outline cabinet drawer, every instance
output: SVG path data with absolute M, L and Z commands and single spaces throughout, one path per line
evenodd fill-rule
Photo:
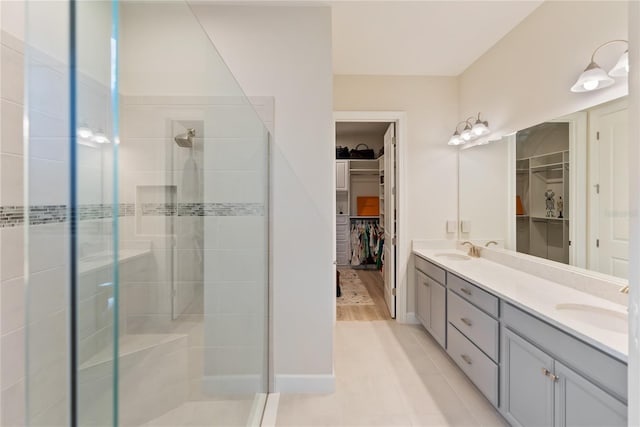
M 453 292 L 449 291 L 447 300 L 448 320 L 461 332 L 493 360 L 498 362 L 499 346 L 499 323 L 493 318 L 463 299 Z
M 415 267 L 433 279 L 437 281 L 442 284 L 445 284 L 445 270 L 431 263 L 416 255 L 415 258 Z
M 491 294 L 468 282 L 450 273 L 447 276 L 447 287 L 455 291 L 458 295 L 467 300 L 494 317 L 498 317 L 498 298 Z
M 448 345 L 447 352 L 450 356 L 462 370 L 494 406 L 498 407 L 498 366 L 453 326 L 448 324 L 447 339 Z

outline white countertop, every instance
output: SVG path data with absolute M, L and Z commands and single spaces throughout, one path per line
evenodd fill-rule
M 469 260 L 455 260 L 434 256 L 439 253 L 457 253 L 466 256 L 465 252 L 449 249 L 414 249 L 414 253 L 486 290 L 519 308 L 571 334 L 610 355 L 627 363 L 628 351 L 628 332 L 617 332 L 613 324 L 607 326 L 607 321 L 620 323 L 622 316 L 627 316 L 627 307 L 533 275 L 481 258 L 473 258 Z M 570 310 L 562 310 L 555 306 L 559 304 L 584 304 L 615 312 L 618 317 L 609 319 L 596 313 L 592 316 L 589 323 Z M 593 321 L 601 316 L 602 320 Z

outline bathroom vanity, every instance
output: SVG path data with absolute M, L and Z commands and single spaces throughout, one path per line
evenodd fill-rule
M 626 307 L 554 282 L 481 258 L 472 258 L 457 250 L 414 249 L 416 296 L 416 317 L 466 375 L 513 426 L 542 426 L 593 425 L 622 426 L 627 424 L 627 342 Z

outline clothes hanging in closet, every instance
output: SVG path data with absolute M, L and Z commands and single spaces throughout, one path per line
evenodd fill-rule
M 383 231 L 379 226 L 378 221 L 368 220 L 353 220 L 351 224 L 350 241 L 351 239 L 351 265 L 359 265 L 376 264 L 381 265 L 381 258 L 384 239 L 383 235 Z

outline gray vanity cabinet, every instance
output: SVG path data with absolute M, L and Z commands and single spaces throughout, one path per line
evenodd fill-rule
M 416 264 L 415 276 L 416 288 L 416 317 L 439 344 L 444 348 L 446 344 L 446 289 L 443 284 L 445 280 L 445 275 L 444 270 L 418 257 L 415 258 Z M 433 278 L 430 275 L 442 280 L 442 284 Z
M 590 382 L 570 368 L 556 361 L 555 366 L 555 374 L 557 378 L 555 393 L 555 423 L 555 427 L 576 426 L 627 426 L 627 407 L 619 401 Z
M 627 424 L 626 387 L 626 365 L 594 348 L 514 307 L 503 304 L 502 351 L 501 412 L 513 426 L 623 426 Z
M 502 339 L 503 343 L 502 376 L 502 395 L 501 410 L 510 423 L 515 426 L 552 426 L 554 419 L 554 381 L 545 372 L 553 373 L 553 359 L 539 349 L 507 329 L 503 329 Z

